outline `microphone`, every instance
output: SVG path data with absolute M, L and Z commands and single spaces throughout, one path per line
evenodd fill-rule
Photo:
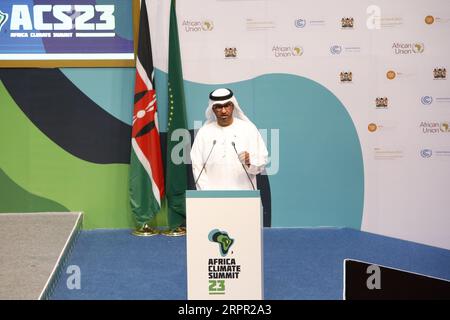
M 200 173 L 195 182 L 196 187 L 197 185 L 197 183 L 203 172 L 205 168 L 211 154 L 216 143 L 216 140 L 213 140 L 213 144 L 206 160 L 202 168 Z
M 255 190 L 254 184 L 253 183 L 247 171 L 247 169 L 246 169 L 244 164 L 242 162 L 241 164 L 252 186 L 253 190 Z M 237 151 L 235 146 L 235 142 L 233 140 L 232 145 L 233 147 L 238 157 L 239 157 L 239 155 Z

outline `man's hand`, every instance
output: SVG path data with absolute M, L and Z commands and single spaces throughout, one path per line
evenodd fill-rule
M 248 152 L 244 151 L 238 154 L 239 158 L 239 159 L 241 163 L 246 164 L 249 168 L 250 164 L 250 156 Z

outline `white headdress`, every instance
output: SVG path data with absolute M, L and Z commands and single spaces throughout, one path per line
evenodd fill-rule
M 210 93 L 208 106 L 205 112 L 206 120 L 206 124 L 218 121 L 213 111 L 212 106 L 217 103 L 224 104 L 231 101 L 234 105 L 233 117 L 252 123 L 246 116 L 243 112 L 234 96 L 233 92 L 229 89 L 224 88 L 220 88 L 215 90 Z

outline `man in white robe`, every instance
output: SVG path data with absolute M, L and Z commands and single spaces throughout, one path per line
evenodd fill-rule
M 244 114 L 231 90 L 227 89 L 217 89 L 210 93 L 208 107 L 205 112 L 207 121 L 197 133 L 191 151 L 192 168 L 197 190 L 257 190 L 256 175 L 262 172 L 267 164 L 268 152 L 264 142 L 257 128 Z

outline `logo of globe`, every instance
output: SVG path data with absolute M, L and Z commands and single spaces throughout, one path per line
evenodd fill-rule
M 432 96 L 423 96 L 421 99 L 421 103 L 424 105 L 431 105 L 433 101 L 433 100 Z
M 430 149 L 424 149 L 420 151 L 420 155 L 424 158 L 430 158 L 432 155 L 432 150 Z
M 330 54 L 337 55 L 341 54 L 342 50 L 342 46 L 338 45 L 334 45 L 330 47 L 330 51 L 332 53 Z
M 299 19 L 295 20 L 295 26 L 298 28 L 304 28 L 306 24 L 306 20 L 302 19 Z
M 227 232 L 218 230 L 219 229 L 212 229 L 208 235 L 208 239 L 212 242 L 218 243 L 221 256 L 226 256 L 234 242 L 234 239 L 230 238 Z
M 7 21 L 9 16 L 8 14 L 1 11 L 0 12 L 0 32 L 3 26 Z

